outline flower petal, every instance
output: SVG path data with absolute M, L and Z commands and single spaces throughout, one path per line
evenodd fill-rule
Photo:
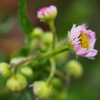
M 90 51 L 89 52 L 86 56 L 88 58 L 94 60 L 96 55 L 97 55 L 98 51 L 94 49 Z

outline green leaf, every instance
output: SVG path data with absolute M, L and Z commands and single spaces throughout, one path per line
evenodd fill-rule
M 29 56 L 30 52 L 30 51 L 29 47 L 26 46 L 21 48 L 16 52 L 14 52 L 12 53 L 10 58 L 13 59 L 11 58 L 21 57 L 25 57 Z
M 29 37 L 31 33 L 34 28 L 33 24 L 31 23 L 27 16 L 26 4 L 26 0 L 19 0 L 18 9 L 18 16 L 19 24 L 21 29 L 24 33 L 25 35 Z
M 17 55 L 21 57 L 25 57 L 29 56 L 30 52 L 30 49 L 27 47 L 22 47 L 22 49 L 21 47 L 17 53 Z

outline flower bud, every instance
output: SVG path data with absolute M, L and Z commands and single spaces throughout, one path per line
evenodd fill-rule
M 69 61 L 66 65 L 66 69 L 70 75 L 71 75 L 77 78 L 80 77 L 81 77 L 82 73 L 83 75 L 83 70 L 82 66 L 79 62 L 75 60 L 73 60 Z
M 34 38 L 35 39 L 31 39 L 30 42 L 30 47 L 33 48 L 37 45 L 38 45 L 39 42 L 38 39 Z
M 0 63 L 0 72 L 3 77 L 9 77 L 11 74 L 11 69 L 10 69 L 8 64 L 4 62 Z
M 49 97 L 51 94 L 52 90 L 51 86 L 49 86 L 46 82 L 42 81 L 37 81 L 35 82 L 34 82 L 33 86 L 33 90 L 35 95 L 39 97 L 38 98 L 44 99 Z
M 32 37 L 40 38 L 42 35 L 43 34 L 43 30 L 41 28 L 37 27 L 32 31 L 31 36 Z
M 53 20 L 54 20 L 57 15 L 57 8 L 54 6 L 52 5 L 48 7 L 45 7 L 41 9 L 37 12 L 37 17 L 42 21 L 47 22 Z
M 60 88 L 62 85 L 62 81 L 58 78 L 53 78 L 52 81 L 52 85 L 56 88 Z
M 27 66 L 24 67 L 24 65 L 21 69 L 20 67 L 20 73 L 27 77 L 28 78 L 32 77 L 34 74 L 33 70 L 29 67 Z
M 40 50 L 42 51 L 46 51 L 48 48 L 48 46 L 42 43 L 40 46 Z
M 68 96 L 68 95 L 65 89 L 62 90 L 64 91 L 60 91 L 56 97 L 56 99 L 54 100 L 67 100 Z
M 6 85 L 8 89 L 12 92 L 19 92 L 23 90 L 27 85 L 27 83 L 26 79 L 23 75 L 19 74 L 17 74 L 13 76 L 8 80 Z
M 51 45 L 53 40 L 53 37 L 52 32 L 48 32 L 50 31 L 46 32 L 45 33 L 42 37 L 42 41 L 47 45 Z

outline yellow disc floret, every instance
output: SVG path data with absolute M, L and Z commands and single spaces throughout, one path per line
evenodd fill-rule
M 80 43 L 82 47 L 87 49 L 88 51 L 89 47 L 89 40 L 87 34 L 82 31 L 79 37 L 80 39 Z

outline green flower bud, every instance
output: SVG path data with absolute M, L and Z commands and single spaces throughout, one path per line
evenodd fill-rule
M 56 100 L 67 100 L 68 96 L 67 92 L 65 91 L 67 90 L 64 90 L 60 92 L 57 97 Z
M 53 37 L 52 32 L 48 32 L 50 31 L 44 33 L 46 34 L 43 34 L 42 39 L 43 42 L 47 45 L 51 45 L 53 40 Z
M 21 69 L 20 67 L 20 73 L 27 77 L 27 78 L 32 77 L 33 77 L 34 73 L 32 69 L 30 67 L 26 66 L 24 68 L 24 65 Z
M 51 85 L 50 87 L 46 82 L 42 81 L 37 81 L 35 82 L 34 82 L 33 86 L 33 90 L 35 95 L 39 97 L 38 98 L 44 99 L 49 97 L 51 95 L 52 91 Z
M 60 88 L 62 85 L 62 81 L 58 78 L 53 78 L 52 81 L 52 85 L 56 88 Z
M 17 74 L 13 76 L 8 80 L 6 85 L 8 89 L 12 92 L 19 92 L 23 90 L 27 85 L 27 83 L 26 79 L 23 75 L 19 74 Z
M 79 62 L 75 60 L 73 60 L 69 61 L 66 65 L 66 69 L 70 75 L 71 75 L 77 78 L 80 77 L 81 77 L 82 73 L 83 75 L 83 70 L 82 66 Z
M 41 44 L 40 50 L 41 48 L 42 51 L 46 51 L 48 48 L 49 47 L 44 44 Z
M 34 38 L 36 39 L 31 39 L 30 42 L 30 47 L 33 48 L 37 45 L 38 45 L 39 42 L 38 39 Z
M 8 64 L 4 62 L 3 62 L 1 63 L 0 64 L 0 72 L 3 77 L 9 77 L 11 74 L 11 70 Z
M 31 36 L 32 37 L 40 38 L 42 35 L 43 34 L 43 30 L 41 28 L 37 27 L 32 31 Z

